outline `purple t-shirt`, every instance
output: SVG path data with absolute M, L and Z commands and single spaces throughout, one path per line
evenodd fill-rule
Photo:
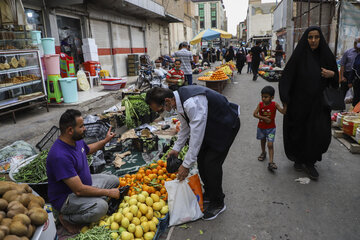
M 87 160 L 87 156 L 86 156 L 89 152 L 89 148 L 83 140 L 77 141 L 76 146 L 72 146 L 64 142 L 59 139 L 57 139 L 51 148 L 48 154 L 46 168 L 47 166 L 48 186 L 48 194 L 49 200 L 52 205 L 56 210 L 60 211 L 63 204 L 66 200 L 68 196 L 72 191 L 62 180 L 76 176 L 79 176 L 83 184 L 91 186 L 92 182 L 90 171 Z

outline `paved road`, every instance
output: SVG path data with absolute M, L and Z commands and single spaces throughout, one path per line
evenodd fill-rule
M 267 162 L 258 162 L 257 158 L 260 153 L 260 146 L 255 137 L 257 122 L 251 115 L 260 99 L 260 90 L 266 85 L 272 85 L 277 89 L 277 83 L 269 83 L 260 78 L 255 82 L 251 81 L 251 75 L 244 74 L 235 76 L 238 84 L 232 84 L 227 86 L 224 93 L 230 100 L 241 105 L 241 118 L 242 126 L 224 165 L 224 177 L 223 184 L 226 197 L 227 210 L 214 221 L 205 221 L 201 220 L 187 225 L 191 228 L 185 229 L 176 227 L 171 236 L 170 240 L 225 240 L 268 240 L 272 239 L 311 240 L 315 239 L 338 240 L 351 240 L 360 239 L 360 155 L 351 155 L 337 140 L 333 139 L 328 152 L 323 156 L 323 161 L 317 164 L 317 168 L 320 174 L 320 179 L 316 182 L 312 181 L 305 186 L 293 181 L 300 177 L 306 177 L 305 173 L 295 171 L 291 162 L 287 160 L 283 150 L 282 141 L 282 116 L 277 115 L 277 134 L 275 144 L 275 161 L 279 168 L 275 174 L 271 174 L 267 169 Z M 275 100 L 279 101 L 277 91 Z M 199 234 L 201 229 L 204 234 Z

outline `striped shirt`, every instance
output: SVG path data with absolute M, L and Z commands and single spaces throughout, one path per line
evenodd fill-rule
M 191 63 L 193 57 L 192 53 L 185 48 L 182 49 L 178 51 L 173 54 L 173 57 L 177 58 L 181 60 L 181 70 L 187 75 L 192 74 L 192 70 Z
M 177 70 L 174 68 L 170 70 L 169 70 L 167 74 L 166 78 L 172 80 L 180 80 L 184 81 L 184 72 L 181 70 Z M 171 85 L 175 85 L 176 84 L 170 83 L 167 84 Z

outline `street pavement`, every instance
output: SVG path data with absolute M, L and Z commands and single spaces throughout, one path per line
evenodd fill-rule
M 278 166 L 276 173 L 270 173 L 267 169 L 267 161 L 259 162 L 257 158 L 261 151 L 259 142 L 256 138 L 257 119 L 252 116 L 254 110 L 260 100 L 260 90 L 268 84 L 276 88 L 275 100 L 279 102 L 277 83 L 270 83 L 260 78 L 255 82 L 251 81 L 252 75 L 243 74 L 234 76 L 237 84 L 228 84 L 223 93 L 231 101 L 241 105 L 241 128 L 225 162 L 223 168 L 224 173 L 223 186 L 226 197 L 225 202 L 228 209 L 213 221 L 200 220 L 187 224 L 187 228 L 176 227 L 169 232 L 168 239 L 175 240 L 268 240 L 273 239 L 290 240 L 353 240 L 360 239 L 360 166 L 360 156 L 352 154 L 334 138 L 327 153 L 323 157 L 323 161 L 316 164 L 320 177 L 318 181 L 312 181 L 308 184 L 301 184 L 293 180 L 302 177 L 308 177 L 305 173 L 295 171 L 292 163 L 286 157 L 283 149 L 282 138 L 282 115 L 277 112 L 277 132 L 275 144 L 275 155 L 274 160 Z

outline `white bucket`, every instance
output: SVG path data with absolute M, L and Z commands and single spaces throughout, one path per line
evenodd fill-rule
M 357 129 L 355 138 L 358 143 L 360 144 L 360 127 L 358 128 Z

